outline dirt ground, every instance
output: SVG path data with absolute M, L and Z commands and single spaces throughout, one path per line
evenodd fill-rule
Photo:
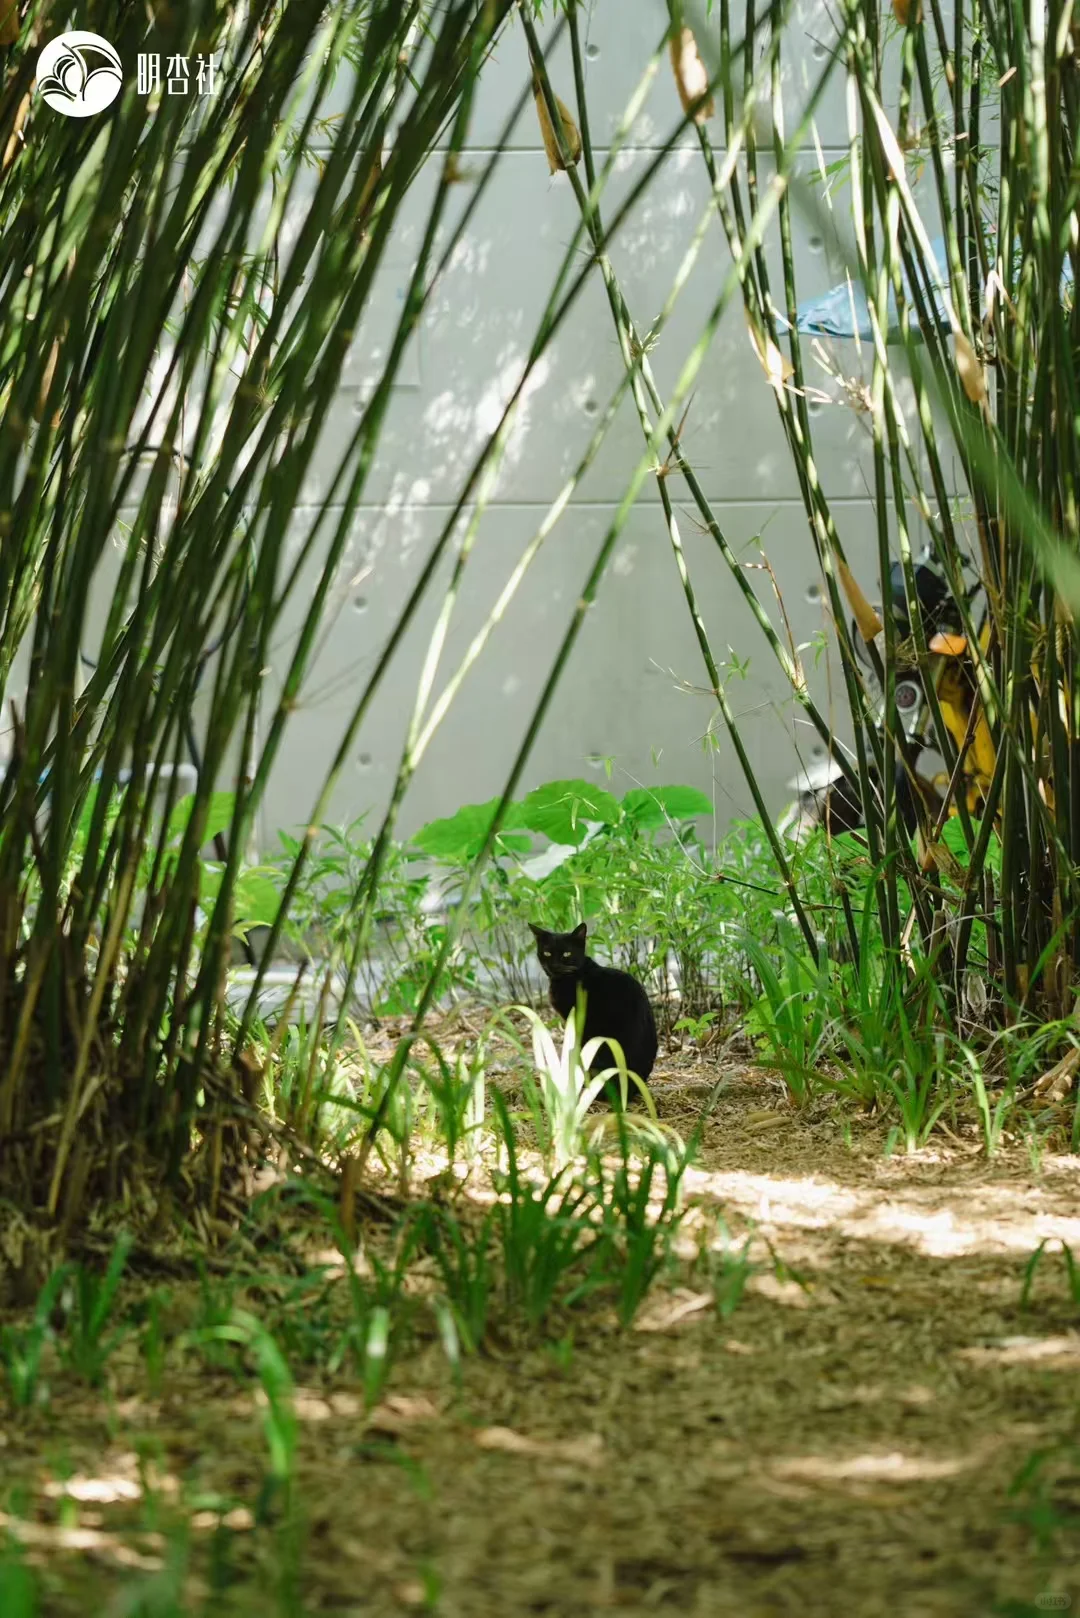
M 45 1614 L 156 1612 L 384 1614 L 433 1611 L 450 1618 L 673 1614 L 709 1618 L 788 1614 L 904 1618 L 1060 1611 L 1080 1602 L 1080 1312 L 1070 1298 L 1060 1241 L 1080 1254 L 1079 1159 L 1011 1144 L 989 1163 L 973 1133 L 943 1134 L 916 1157 L 883 1156 L 883 1125 L 827 1109 L 796 1117 L 766 1076 L 734 1069 L 714 1110 L 690 1190 L 763 1260 L 734 1313 L 720 1319 L 710 1291 L 657 1291 L 631 1333 L 593 1311 L 557 1346 L 523 1348 L 504 1342 L 465 1362 L 458 1387 L 435 1340 L 398 1359 L 380 1403 L 368 1415 L 351 1374 L 298 1387 L 297 1497 L 301 1520 L 294 1559 L 281 1524 L 256 1522 L 266 1451 L 258 1404 L 228 1372 L 168 1373 L 160 1398 L 148 1398 L 143 1367 L 118 1353 L 108 1402 L 57 1384 L 52 1407 L 8 1422 L 0 1436 L 3 1518 L 45 1580 Z M 660 1117 L 687 1134 L 718 1077 L 701 1066 L 674 1064 L 655 1081 Z M 182 1586 L 179 1604 L 125 1608 L 121 1598 L 139 1574 Z M 1042 1239 L 1051 1244 L 1022 1310 L 1025 1265 Z M 169 1574 L 180 1534 L 192 1548 L 186 1575 Z

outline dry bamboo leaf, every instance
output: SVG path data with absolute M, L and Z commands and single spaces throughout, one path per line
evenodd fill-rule
M 357 223 L 361 234 L 366 229 L 374 200 L 383 171 L 382 152 L 375 152 L 371 171 L 360 196 L 357 211 Z
M 421 1608 L 428 1605 L 428 1593 L 423 1583 L 417 1579 L 412 1579 L 396 1584 L 392 1587 L 392 1593 L 397 1601 L 405 1606 Z
M 902 26 L 907 26 L 911 9 L 911 0 L 891 0 L 895 17 Z M 915 22 L 916 26 L 922 22 L 922 10 L 921 3 L 916 6 Z
M 956 858 L 942 841 L 926 842 L 921 831 L 917 831 L 916 838 L 920 867 L 923 871 L 929 871 L 933 867 L 949 879 L 959 888 L 964 888 L 966 881 L 966 873 Z
M 236 1063 L 236 1070 L 240 1081 L 242 1094 L 249 1105 L 254 1105 L 258 1096 L 265 1073 L 265 1065 L 258 1057 L 253 1049 L 249 1047 L 240 1053 Z
M 963 332 L 957 331 L 954 338 L 957 369 L 965 395 L 972 403 L 983 404 L 987 397 L 987 385 L 984 371 L 978 359 L 972 344 Z
M 542 136 L 551 174 L 575 165 L 581 157 L 581 138 L 578 128 L 565 104 L 555 95 L 554 100 L 563 128 L 563 138 L 569 161 L 564 162 L 541 88 L 538 82 L 534 79 L 534 97 Z
M 349 1154 L 341 1165 L 341 1184 L 339 1208 L 340 1223 L 350 1244 L 354 1244 L 356 1239 L 356 1194 L 359 1184 L 359 1161 L 354 1155 Z
M 996 764 L 996 749 L 979 700 L 975 698 L 979 711 L 972 740 L 972 752 L 977 774 L 982 777 L 987 788 Z
M 681 1289 L 676 1295 L 663 1298 L 646 1307 L 634 1323 L 634 1330 L 645 1333 L 662 1333 L 686 1319 L 700 1314 L 716 1305 L 713 1292 L 694 1293 Z
M 59 352 L 59 339 L 55 339 L 51 348 L 36 401 L 31 407 L 31 413 L 35 421 L 41 423 L 44 413 L 46 403 L 55 373 Z M 59 412 L 54 418 L 53 426 L 59 425 Z
M 867 644 L 873 641 L 884 627 L 878 614 L 867 600 L 844 559 L 838 556 L 835 561 L 841 584 L 856 621 L 859 634 Z
M 789 1121 L 791 1116 L 771 1110 L 752 1111 L 745 1115 L 744 1122 L 751 1131 L 756 1132 L 778 1127 Z
M 373 1410 L 367 1420 L 368 1430 L 393 1436 L 401 1433 L 411 1424 L 418 1422 L 428 1422 L 438 1419 L 439 1408 L 426 1396 L 397 1395 L 388 1397 Z
M 799 1309 L 809 1308 L 812 1301 L 806 1288 L 794 1280 L 782 1280 L 774 1275 L 763 1274 L 751 1277 L 748 1283 L 749 1290 L 759 1294 L 774 1302 Z
M 5 172 L 16 154 L 20 141 L 20 136 L 31 102 L 31 92 L 28 91 L 21 102 L 16 113 L 11 134 L 5 147 L 0 165 L 0 173 Z
M 778 392 L 794 374 L 794 366 L 773 341 L 760 333 L 747 314 L 747 324 L 752 347 L 760 362 L 770 385 Z
M 382 152 L 374 152 L 371 170 L 365 181 L 359 197 L 354 204 L 350 205 L 350 198 L 346 196 L 333 212 L 329 228 L 330 235 L 346 233 L 351 236 L 355 234 L 361 241 L 365 238 L 383 171 Z
M 970 970 L 966 973 L 964 985 L 964 998 L 969 1014 L 977 1019 L 985 1016 L 989 999 L 985 979 L 979 974 Z
M 876 119 L 879 137 L 888 165 L 888 178 L 895 180 L 903 179 L 906 173 L 905 158 L 896 134 L 883 112 L 877 112 Z
M 599 1434 L 589 1434 L 579 1439 L 555 1440 L 534 1439 L 505 1427 L 495 1426 L 479 1430 L 474 1436 L 475 1443 L 482 1449 L 572 1462 L 589 1466 L 601 1465 L 603 1458 L 603 1440 Z
M 708 72 L 699 54 L 693 32 L 689 27 L 683 27 L 678 35 L 672 34 L 669 43 L 670 55 L 678 93 L 684 112 L 689 116 L 696 103 L 700 100 L 700 105 L 692 114 L 695 124 L 702 125 L 716 112 L 712 94 L 706 95 L 709 84 Z
M 9 45 L 14 43 L 18 40 L 20 27 L 17 0 L 0 0 L 0 45 Z
M 1044 1102 L 1059 1101 L 1065 1099 L 1071 1089 L 1075 1072 L 1080 1062 L 1080 1048 L 1074 1048 L 1060 1061 L 1037 1080 L 1033 1089 L 1033 1094 Z

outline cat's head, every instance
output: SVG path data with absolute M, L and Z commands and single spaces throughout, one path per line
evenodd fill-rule
M 569 933 L 557 933 L 548 931 L 530 923 L 530 928 L 536 939 L 538 957 L 542 968 L 549 978 L 573 975 L 580 971 L 586 955 L 586 945 L 587 925 L 583 922 Z

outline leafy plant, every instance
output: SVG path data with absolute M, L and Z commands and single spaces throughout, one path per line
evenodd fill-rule
M 539 1105 L 534 1105 L 533 1112 L 544 1154 L 552 1158 L 557 1169 L 563 1168 L 579 1154 L 587 1113 L 607 1083 L 608 1069 L 590 1079 L 587 1066 L 603 1042 L 594 1038 L 582 1049 L 579 1043 L 579 1019 L 575 1010 L 565 1021 L 561 1048 L 556 1047 L 555 1041 L 539 1016 L 530 1007 L 517 1007 L 518 1011 L 530 1020 L 535 1062 L 539 1077 L 538 1096 Z M 526 1075 L 527 1094 L 532 1087 L 532 1080 Z M 625 1084 L 627 1078 L 624 1061 L 621 1076 Z
M 483 1036 L 469 1049 L 459 1049 L 450 1063 L 433 1040 L 429 1041 L 434 1061 L 417 1067 L 432 1103 L 431 1134 L 445 1149 L 451 1168 L 457 1161 L 459 1151 L 463 1148 L 466 1161 L 473 1162 L 478 1155 L 484 1130 L 486 1085 L 485 1080 L 486 1047 Z
M 1040 1556 L 1052 1556 L 1059 1552 L 1062 1536 L 1071 1542 L 1080 1520 L 1071 1492 L 1062 1487 L 1065 1478 L 1075 1475 L 1078 1452 L 1075 1443 L 1065 1440 L 1059 1443 L 1041 1447 L 1031 1452 L 1010 1482 L 1008 1493 L 1010 1499 L 1018 1502 L 1010 1509 L 1010 1517 L 1028 1527 Z
M 477 1227 L 469 1228 L 450 1209 L 429 1207 L 418 1213 L 424 1245 L 436 1258 L 446 1300 L 435 1300 L 442 1335 L 451 1363 L 457 1364 L 460 1346 L 468 1353 L 475 1353 L 482 1345 L 497 1284 L 493 1261 L 493 1244 L 496 1216 L 492 1208 Z M 449 1314 L 443 1314 L 438 1306 L 443 1301 Z
M 731 1317 L 742 1301 L 748 1283 L 758 1267 L 749 1257 L 753 1238 L 748 1235 L 739 1247 L 732 1239 L 722 1219 L 718 1218 L 714 1237 L 707 1237 L 702 1241 L 698 1263 L 703 1268 L 714 1295 L 718 1318 L 723 1321 Z
M 256 1519 L 264 1519 L 275 1497 L 281 1495 L 288 1509 L 294 1469 L 298 1427 L 293 1398 L 293 1383 L 288 1367 L 275 1340 L 263 1323 L 247 1311 L 234 1308 L 229 1319 L 218 1324 L 199 1327 L 189 1334 L 187 1341 L 199 1347 L 228 1342 L 241 1346 L 251 1354 L 264 1396 L 262 1423 L 267 1445 L 269 1469 L 260 1494 Z
M 880 1080 L 881 1087 L 891 1098 L 900 1117 L 900 1127 L 891 1131 L 885 1149 L 889 1150 L 898 1134 L 903 1138 L 906 1153 L 913 1154 L 925 1145 L 937 1121 L 951 1100 L 947 1089 L 949 1074 L 943 1059 L 944 1036 L 937 1036 L 935 1057 L 913 1063 L 904 1057 L 890 1070 L 882 1073 Z M 939 1087 L 946 1087 L 946 1093 L 940 1096 Z
M 513 4 L 458 0 L 417 17 L 388 0 L 309 11 L 260 1 L 239 20 L 224 0 L 152 20 L 172 54 L 213 56 L 219 69 L 213 97 L 124 97 L 110 121 L 122 167 L 108 164 L 90 129 L 69 127 L 64 141 L 17 140 L 0 169 L 5 226 L 0 262 L 0 414 L 17 427 L 0 441 L 3 508 L 21 514 L 5 541 L 0 583 L 0 690 L 24 656 L 27 695 L 0 790 L 0 893 L 5 915 L 2 973 L 14 996 L 0 1054 L 0 1134 L 36 1144 L 15 1173 L 48 1218 L 101 1195 L 102 1177 L 76 1172 L 75 1119 L 115 1144 L 137 1129 L 142 1173 L 175 1173 L 198 1133 L 209 1065 L 227 1082 L 259 1011 L 261 980 L 303 878 L 312 839 L 301 837 L 282 885 L 247 858 L 251 831 L 343 571 L 350 517 L 361 501 L 400 360 L 468 217 L 437 230 L 450 191 L 444 177 L 371 393 L 333 480 L 332 523 L 300 537 L 291 521 L 354 334 L 372 308 L 372 288 L 407 194 L 440 142 L 461 151 L 477 76 Z M 333 914 L 346 1001 L 370 937 L 400 794 Z M 235 1022 L 221 995 L 235 938 L 268 930 L 244 1010 Z M 320 103 L 347 56 L 353 81 L 333 120 L 319 125 L 333 154 L 310 151 Z M 522 386 L 581 291 L 560 279 Z M 109 29 L 125 60 L 144 49 L 147 17 L 131 12 Z M 464 507 L 485 464 L 497 465 L 520 388 L 460 495 Z M 345 729 L 348 750 L 383 676 L 385 657 L 356 695 Z M 314 785 L 309 825 L 322 825 L 340 764 Z M 84 619 L 91 598 L 108 604 L 89 660 Z M 406 633 L 425 592 L 418 591 L 393 629 L 387 656 Z M 265 674 L 272 647 L 284 658 L 280 687 L 269 696 Z M 185 798 L 177 765 L 190 753 L 197 785 Z M 446 928 L 434 936 L 428 962 L 440 979 Z M 427 988 L 404 984 L 400 1002 L 419 1009 Z M 402 763 L 401 786 L 416 769 L 427 739 Z M 39 230 L 42 211 L 59 221 L 47 245 Z M 298 204 L 283 230 L 280 200 Z M 446 554 L 456 516 L 432 556 Z M 107 1083 L 89 1072 L 101 1055 Z
M 52 1334 L 51 1318 L 61 1290 L 68 1278 L 67 1266 L 61 1266 L 50 1275 L 39 1294 L 31 1320 L 27 1325 L 7 1324 L 0 1326 L 0 1360 L 10 1401 L 18 1409 L 25 1409 L 31 1406 L 41 1393 L 40 1374 L 43 1351 Z
M 779 1071 L 794 1101 L 803 1106 L 811 1096 L 819 1064 L 831 1032 L 829 1012 L 832 999 L 827 965 L 810 963 L 804 952 L 789 942 L 782 949 L 782 967 L 778 970 L 771 953 L 752 937 L 744 939 L 745 949 L 764 990 L 745 1021 L 748 1031 L 757 1039 L 763 1064 Z
M 592 1222 L 593 1192 L 587 1184 L 576 1183 L 569 1163 L 539 1185 L 534 1185 L 522 1174 L 513 1126 L 503 1098 L 494 1091 L 493 1102 L 506 1159 L 505 1190 L 494 1208 L 494 1234 L 508 1308 L 521 1311 L 527 1323 L 535 1329 L 543 1322 L 557 1301 L 568 1307 L 601 1284 L 589 1265 L 592 1256 L 602 1248 L 604 1237 Z
M 1062 1241 L 1060 1247 L 1070 1301 L 1075 1308 L 1080 1308 L 1080 1267 L 1069 1245 Z M 1031 1292 L 1037 1273 L 1047 1249 L 1049 1239 L 1045 1239 L 1038 1244 L 1025 1266 L 1020 1303 L 1021 1309 L 1027 1309 L 1030 1305 Z
M 992 1104 L 981 1065 L 972 1053 L 967 1053 L 972 1085 L 976 1099 L 987 1157 L 993 1157 L 1000 1148 L 1008 1121 L 1016 1107 L 1015 1089 L 1007 1085 Z
M 136 1318 L 142 1325 L 142 1352 L 147 1375 L 148 1384 L 152 1397 L 159 1398 L 163 1390 L 165 1365 L 167 1356 L 167 1337 L 163 1316 L 169 1307 L 170 1297 L 167 1292 L 157 1289 L 151 1293 L 137 1313 Z
M 618 1314 L 622 1326 L 629 1327 L 650 1289 L 670 1261 L 672 1243 L 685 1214 L 680 1205 L 681 1184 L 692 1157 L 657 1132 L 635 1131 L 633 1146 L 625 1114 L 616 1114 L 618 1155 L 610 1176 L 601 1160 L 596 1160 L 606 1236 L 611 1244 L 612 1256 L 604 1261 L 617 1279 Z
M 118 1290 L 133 1242 L 130 1233 L 122 1232 L 117 1238 L 104 1273 L 99 1276 L 86 1265 L 74 1265 L 68 1271 L 66 1289 L 66 1332 L 64 1344 L 65 1359 L 75 1372 L 92 1386 L 100 1384 L 109 1357 L 130 1328 L 124 1321 L 107 1330 L 116 1306 Z
M 37 1578 L 31 1567 L 27 1565 L 21 1548 L 14 1539 L 8 1539 L 6 1543 L 0 1544 L 0 1610 L 10 1618 L 37 1618 L 42 1609 L 39 1604 L 39 1586 Z
M 700 1045 L 712 1035 L 719 1012 L 711 1011 L 698 1017 L 690 1016 L 681 1017 L 675 1022 L 672 1032 L 685 1034 L 693 1043 Z

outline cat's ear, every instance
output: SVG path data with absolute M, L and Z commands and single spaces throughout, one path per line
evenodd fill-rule
M 528 925 L 535 938 L 540 939 L 544 934 L 544 930 L 529 921 Z
M 584 942 L 587 935 L 587 924 L 583 921 L 573 931 L 571 935 L 575 942 Z

